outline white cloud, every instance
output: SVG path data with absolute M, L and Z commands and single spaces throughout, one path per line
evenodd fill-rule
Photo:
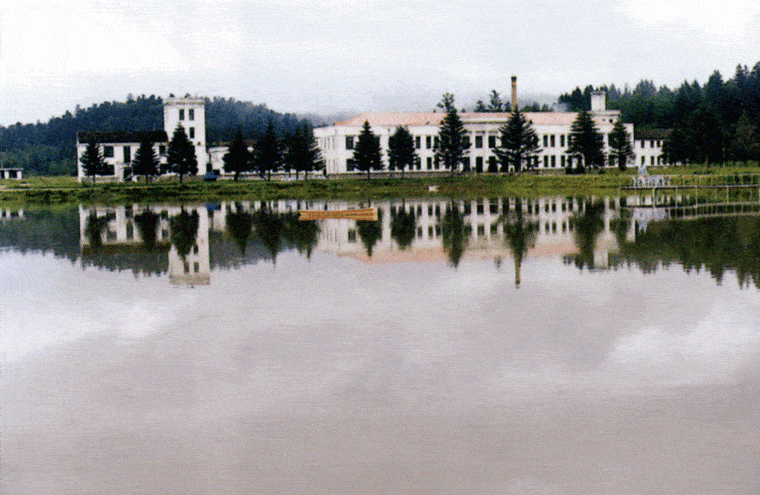
M 715 36 L 734 38 L 744 35 L 748 30 L 756 27 L 755 18 L 760 12 L 760 3 L 754 0 L 726 0 L 718 2 L 711 0 L 672 0 L 668 1 L 656 0 L 630 0 L 623 3 L 623 9 L 639 22 L 645 25 L 666 25 L 679 23 Z

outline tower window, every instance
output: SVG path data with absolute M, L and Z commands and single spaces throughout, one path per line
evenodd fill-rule
M 179 120 L 184 120 L 184 109 L 179 109 Z
M 194 119 L 195 114 L 194 113 L 194 109 L 189 109 L 188 112 L 188 116 L 189 120 L 193 121 Z

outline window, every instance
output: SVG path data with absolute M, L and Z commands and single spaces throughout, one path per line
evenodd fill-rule
M 199 263 L 200 262 L 194 262 L 194 273 L 199 273 L 199 267 L 200 269 Z
M 179 109 L 179 120 L 184 120 L 184 109 Z
M 561 155 L 560 165 L 561 167 L 565 167 L 566 165 L 566 159 L 565 155 Z
M 131 150 L 130 146 L 124 146 L 123 149 L 123 162 L 126 163 L 130 163 L 131 161 Z
M 548 135 L 543 135 L 543 146 L 544 148 L 548 147 Z
M 548 166 L 548 156 L 544 156 L 543 159 L 543 168 L 547 168 Z
M 557 156 L 553 155 L 551 157 L 551 167 L 554 168 L 556 167 L 556 157 Z
M 467 135 L 463 137 L 463 147 L 466 149 L 470 148 L 471 144 L 470 136 L 468 135 Z
M 550 135 L 550 145 L 551 147 L 555 147 L 555 135 Z
M 483 136 L 481 135 L 476 135 L 475 138 L 475 147 L 478 148 L 482 148 L 483 146 Z
M 432 168 L 432 157 L 427 157 L 426 160 L 426 166 L 427 170 L 431 170 Z
M 655 157 L 653 156 L 651 156 L 650 159 L 650 165 L 654 165 L 654 161 Z
M 482 173 L 483 171 L 483 164 L 484 162 L 483 157 L 479 156 L 477 157 L 476 158 L 476 170 L 478 173 Z
M 113 158 L 114 156 L 114 150 L 113 146 L 104 146 L 103 153 L 104 158 Z
M 645 158 L 643 155 L 641 158 L 641 164 L 644 165 L 645 165 Z
M 489 148 L 495 148 L 496 146 L 496 136 L 492 135 L 488 136 L 488 144 Z
M 421 136 L 415 136 L 415 147 L 416 149 L 420 149 L 421 147 Z
M 190 127 L 189 130 L 189 137 L 190 139 L 194 139 L 195 137 L 195 131 L 194 127 Z
M 346 136 L 345 139 L 345 145 L 346 149 L 354 149 L 354 136 Z
M 194 119 L 195 114 L 194 113 L 194 109 L 189 109 L 188 112 L 188 116 L 189 120 L 193 121 Z
M 432 136 L 428 136 L 430 135 L 426 136 L 426 141 L 425 139 L 426 147 L 427 149 L 431 149 L 432 145 Z
M 565 147 L 565 135 L 560 135 L 560 147 Z

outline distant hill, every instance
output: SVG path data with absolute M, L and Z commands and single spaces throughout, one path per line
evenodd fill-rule
M 161 97 L 140 95 L 137 99 L 130 95 L 125 102 L 104 102 L 85 109 L 77 107 L 74 114 L 67 111 L 63 116 L 51 118 L 47 123 L 17 124 L 6 127 L 0 126 L 0 165 L 7 167 L 23 167 L 26 175 L 74 175 L 76 170 L 75 144 L 77 131 L 142 131 L 163 129 L 163 101 Z M 236 131 L 241 128 L 245 139 L 256 139 L 264 133 L 269 121 L 273 122 L 276 134 L 282 136 L 291 133 L 305 120 L 293 114 L 282 114 L 269 109 L 266 105 L 236 100 L 232 98 L 215 97 L 206 99 L 206 114 L 207 142 L 212 145 L 231 141 Z

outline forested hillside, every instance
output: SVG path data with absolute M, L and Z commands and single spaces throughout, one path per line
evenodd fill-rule
M 163 130 L 163 102 L 161 97 L 142 95 L 136 98 L 129 95 L 126 102 L 105 102 L 86 108 L 76 108 L 74 114 L 67 112 L 62 116 L 51 118 L 47 123 L 25 124 L 20 123 L 6 127 L 0 126 L 0 164 L 5 167 L 23 167 L 26 175 L 71 175 L 76 171 L 75 154 L 76 132 L 81 131 Z M 207 142 L 211 145 L 232 140 L 236 131 L 241 128 L 245 139 L 257 139 L 264 135 L 270 120 L 278 137 L 293 133 L 302 121 L 292 114 L 281 114 L 269 109 L 264 105 L 218 97 L 206 100 L 206 114 Z
M 570 93 L 560 95 L 558 101 L 567 105 L 569 112 L 590 108 L 590 95 L 593 90 L 603 90 L 607 92 L 608 108 L 621 110 L 622 121 L 634 123 L 636 130 L 656 129 L 672 129 L 671 139 L 667 144 L 665 152 L 670 162 L 721 163 L 728 161 L 760 161 L 760 61 L 750 71 L 746 66 L 738 65 L 732 78 L 725 80 L 717 70 L 701 86 L 696 80 L 690 83 L 685 80 L 675 91 L 665 86 L 656 87 L 652 80 L 642 80 L 631 91 L 627 86 L 621 90 L 613 85 L 597 87 L 587 86 L 582 92 L 579 87 Z

